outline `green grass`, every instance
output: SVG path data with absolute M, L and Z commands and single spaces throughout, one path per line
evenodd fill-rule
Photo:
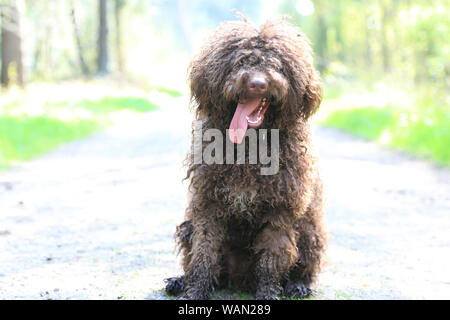
M 112 113 L 124 110 L 135 112 L 147 112 L 159 107 L 145 99 L 138 97 L 105 97 L 98 100 L 89 100 L 85 99 L 72 101 L 63 101 L 55 103 L 44 103 L 43 108 L 43 113 L 37 116 L 33 116 L 24 112 L 13 112 L 21 109 L 21 103 L 16 100 L 5 105 L 0 105 L 0 111 L 4 110 L 0 117 L 0 169 L 5 168 L 17 162 L 29 160 L 46 153 L 65 143 L 85 138 L 110 124 L 109 117 Z M 84 111 L 85 118 L 79 116 L 79 110 Z M 64 111 L 65 117 L 61 120 L 61 111 Z
M 350 300 L 353 296 L 353 294 L 347 293 L 343 291 L 336 291 L 335 296 L 336 294 L 336 299 L 341 300 Z
M 88 136 L 99 129 L 100 125 L 96 122 L 92 120 L 78 120 L 70 122 L 66 122 L 41 116 L 35 117 L 24 116 L 19 118 L 9 117 L 0 117 L 0 166 L 5 166 L 11 161 L 28 160 L 45 153 L 59 146 L 63 143 L 84 138 Z
M 115 112 L 123 110 L 129 110 L 137 112 L 146 112 L 158 108 L 158 106 L 150 102 L 146 99 L 137 97 L 107 97 L 97 100 L 81 100 L 72 102 L 68 102 L 64 101 L 50 104 L 51 107 L 60 107 L 81 108 L 92 112 L 96 114 L 108 113 Z
M 449 112 L 445 112 L 443 107 L 429 104 L 406 109 L 396 108 L 390 105 L 379 108 L 369 106 L 365 107 L 357 107 L 349 109 L 336 110 L 332 112 L 322 121 L 322 125 L 337 128 L 365 139 L 378 141 L 380 143 L 406 152 L 409 154 L 428 158 L 441 165 L 450 166 L 450 116 Z
M 167 94 L 174 98 L 181 97 L 183 94 L 179 91 L 171 89 L 166 88 L 164 87 L 154 86 L 151 88 L 159 92 Z
M 387 108 L 381 109 L 373 107 L 366 107 L 362 108 L 356 108 L 348 110 L 337 110 L 329 115 L 323 122 L 324 125 L 341 129 L 366 139 L 375 140 L 379 138 L 385 129 L 395 124 L 395 118 L 391 109 Z

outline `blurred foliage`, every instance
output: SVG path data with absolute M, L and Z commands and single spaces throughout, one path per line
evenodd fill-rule
M 424 156 L 444 165 L 450 165 L 450 99 L 449 95 L 450 79 L 450 19 L 448 19 L 450 4 L 447 0 L 428 1 L 374 0 L 342 0 L 338 1 L 322 0 L 283 0 L 279 10 L 292 16 L 292 21 L 301 27 L 310 39 L 315 53 L 316 63 L 324 81 L 324 100 L 319 116 L 321 124 L 341 129 L 363 138 L 373 140 L 415 155 Z
M 224 20 L 237 19 L 233 9 L 241 11 L 252 21 L 258 24 L 277 13 L 289 15 L 294 23 L 299 25 L 311 40 L 316 56 L 316 63 L 324 78 L 330 81 L 350 80 L 372 82 L 387 76 L 417 85 L 430 84 L 447 89 L 450 85 L 450 46 L 449 42 L 450 20 L 448 16 L 450 5 L 448 0 L 425 1 L 395 0 L 285 0 L 277 1 L 265 0 L 256 2 L 251 0 L 212 1 L 202 0 L 108 0 L 108 40 L 113 74 L 122 68 L 128 73 L 152 78 L 154 85 L 165 76 L 182 79 L 185 75 L 186 61 L 183 70 L 179 68 L 180 58 L 187 59 L 205 38 L 205 34 Z M 24 0 L 22 22 L 25 62 L 29 80 L 59 80 L 83 75 L 79 60 L 79 50 L 92 74 L 95 70 L 98 35 L 98 1 L 82 0 L 57 1 L 53 0 Z M 164 63 L 176 65 L 179 74 L 164 73 L 155 66 Z M 122 46 L 123 56 L 119 59 L 120 49 L 115 46 Z M 119 25 L 116 20 L 118 15 L 122 21 Z M 81 50 L 76 46 L 79 39 Z M 76 28 L 72 16 L 76 21 Z
M 449 128 L 450 46 L 450 22 L 448 18 L 450 4 L 448 0 L 427 1 L 423 0 L 264 0 L 260 1 L 246 0 L 217 1 L 195 0 L 108 0 L 108 41 L 111 78 L 119 82 L 131 79 L 141 87 L 178 97 L 186 92 L 186 73 L 189 59 L 212 29 L 225 20 L 238 19 L 233 9 L 240 11 L 256 24 L 262 24 L 265 19 L 278 14 L 288 14 L 292 22 L 298 25 L 310 39 L 315 55 L 315 62 L 324 82 L 324 102 L 318 114 L 321 122 L 416 154 L 427 155 L 441 163 L 448 163 Z M 21 11 L 22 37 L 26 78 L 33 83 L 94 76 L 96 68 L 98 32 L 98 1 L 84 0 L 20 0 L 24 5 Z M 45 111 L 80 110 L 99 116 L 103 113 L 112 113 L 124 108 L 142 111 L 148 110 L 148 106 L 128 95 L 122 102 L 71 97 L 63 102 L 45 102 Z M 0 102 L 0 117 L 10 116 L 5 110 L 22 110 L 23 106 L 20 101 L 4 103 Z M 36 120 L 16 121 L 25 127 Z M 15 70 L 12 65 L 10 73 L 14 77 Z M 10 131 L 2 129 L 2 136 Z M 6 128 L 5 117 L 2 124 Z
M 363 138 L 375 140 L 379 138 L 386 128 L 390 127 L 394 124 L 395 120 L 393 116 L 391 108 L 378 108 L 368 106 L 370 107 L 361 107 L 348 110 L 338 110 L 331 114 L 323 123 L 323 124 L 339 128 L 347 131 Z
M 430 1 L 372 0 L 342 0 L 338 1 L 324 0 L 313 0 L 314 12 L 308 16 L 301 15 L 298 9 L 311 1 L 283 0 L 280 11 L 289 14 L 294 22 L 299 25 L 310 38 L 316 54 L 317 64 L 324 77 L 335 77 L 347 79 L 376 81 L 385 76 L 392 76 L 403 81 L 409 81 L 415 84 L 431 84 L 447 89 L 450 85 L 450 44 L 449 40 L 450 22 L 448 18 L 450 7 L 449 1 L 445 0 Z
M 175 98 L 177 98 L 183 96 L 183 95 L 184 94 L 179 91 L 163 87 L 159 86 L 152 86 L 151 88 L 159 92 L 167 94 L 172 97 Z
M 414 155 L 418 155 L 429 158 L 442 165 L 450 166 L 450 150 L 449 146 L 450 138 L 450 116 L 440 108 L 431 108 L 427 110 L 428 106 L 415 110 L 398 110 L 388 106 L 384 108 L 366 107 L 355 108 L 348 110 L 338 110 L 332 113 L 323 123 L 325 125 L 338 128 L 366 139 L 375 140 L 384 145 L 391 146 L 407 152 Z
M 389 146 L 407 152 L 408 154 L 421 156 L 432 160 L 439 165 L 450 166 L 450 112 L 442 97 L 437 96 L 436 92 L 442 92 L 438 90 L 431 90 L 426 87 L 413 94 L 402 90 L 383 87 L 384 90 L 362 90 L 358 93 L 345 93 L 349 90 L 333 88 L 330 95 L 326 95 L 322 108 L 324 112 L 318 117 L 320 124 L 340 129 L 365 139 L 374 140 L 383 145 Z M 381 100 L 376 98 L 385 95 Z
M 237 18 L 233 8 L 238 10 L 257 21 L 261 10 L 261 5 L 252 0 L 209 1 L 203 0 L 108 0 L 107 10 L 110 69 L 114 75 L 122 68 L 126 76 L 144 78 L 156 85 L 181 87 L 178 82 L 183 82 L 188 59 L 204 37 L 205 32 L 215 27 L 222 21 Z M 77 41 L 81 47 L 81 55 L 91 76 L 95 74 L 97 58 L 98 26 L 98 1 L 84 0 L 69 0 L 65 1 L 47 0 L 24 0 L 25 5 L 22 15 L 24 50 L 28 79 L 32 81 L 50 81 L 80 77 L 85 74 L 79 60 L 80 52 Z M 116 15 L 120 15 L 120 31 Z M 77 22 L 74 28 L 73 16 Z M 166 72 L 170 69 L 177 72 Z M 172 80 L 165 81 L 168 76 Z M 119 42 L 122 48 L 117 48 Z

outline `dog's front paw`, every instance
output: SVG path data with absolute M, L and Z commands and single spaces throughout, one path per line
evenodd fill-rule
M 176 296 L 180 295 L 184 290 L 184 277 L 171 277 L 173 278 L 168 278 L 164 280 L 166 284 L 165 290 L 167 294 L 171 295 Z
M 286 297 L 293 298 L 303 299 L 308 297 L 312 295 L 312 290 L 306 286 L 301 282 L 294 283 L 290 282 L 285 287 L 283 292 Z

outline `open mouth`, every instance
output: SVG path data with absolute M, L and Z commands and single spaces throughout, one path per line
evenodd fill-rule
M 229 136 L 230 140 L 234 143 L 240 144 L 245 136 L 246 131 L 248 127 L 256 128 L 260 126 L 264 119 L 264 115 L 268 108 L 270 104 L 269 100 L 264 97 L 256 97 L 240 101 L 238 104 L 230 125 L 229 132 Z
M 246 119 L 250 127 L 256 127 L 260 125 L 262 123 L 265 111 L 266 111 L 269 104 L 267 102 L 267 98 L 263 98 L 259 106 L 258 110 L 255 111 L 246 117 Z

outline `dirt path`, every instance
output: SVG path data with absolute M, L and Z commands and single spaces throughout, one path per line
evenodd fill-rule
M 327 218 L 331 236 L 328 254 L 329 265 L 322 275 L 318 288 L 323 298 L 404 299 L 450 299 L 450 171 L 436 168 L 427 163 L 412 159 L 331 129 L 321 128 L 315 131 L 321 155 L 322 174 L 326 184 L 328 197 Z
M 183 101 L 179 100 L 170 108 L 136 117 L 126 116 L 112 129 L 84 141 L 69 144 L 40 159 L 0 174 L 0 299 L 164 299 L 162 279 L 180 273 L 179 261 L 175 254 L 172 236 L 176 225 L 182 220 L 185 203 L 185 186 L 180 182 L 183 174 L 181 164 L 189 143 L 190 121 Z M 437 169 L 428 164 L 399 155 L 333 130 L 317 128 L 316 142 L 321 154 L 322 173 L 327 187 L 328 201 L 327 218 L 331 236 L 326 267 L 316 288 L 316 295 L 318 299 L 450 298 L 450 174 L 448 170 Z

